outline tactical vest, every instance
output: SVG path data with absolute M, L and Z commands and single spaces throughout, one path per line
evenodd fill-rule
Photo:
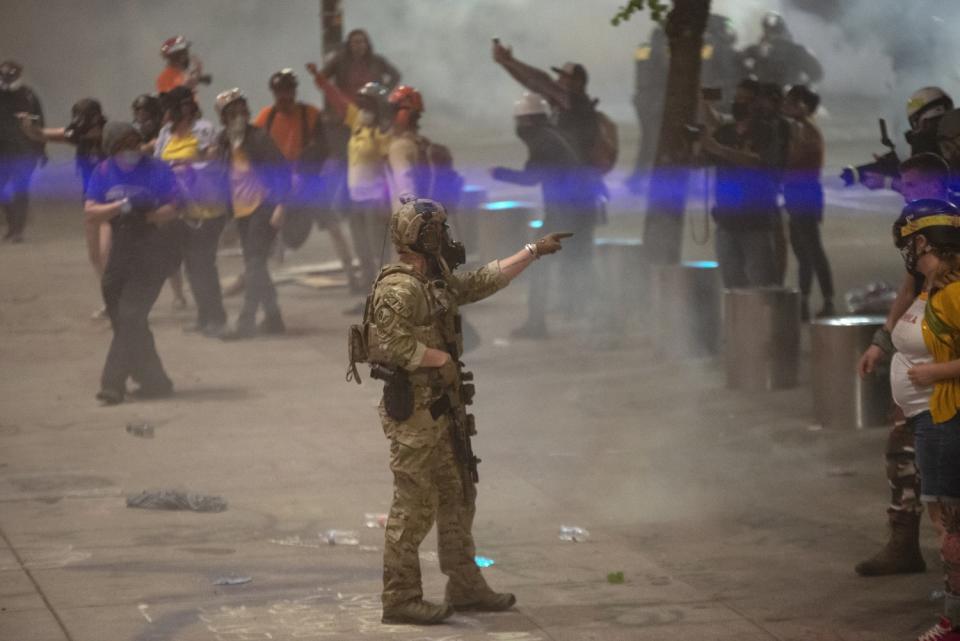
M 430 280 L 408 265 L 397 263 L 383 268 L 374 283 L 371 292 L 367 297 L 361 325 L 351 325 L 349 332 L 348 351 L 349 362 L 346 379 L 360 381 L 356 363 L 366 363 L 394 368 L 399 367 L 380 347 L 376 324 L 373 316 L 378 286 L 386 277 L 396 274 L 408 275 L 417 283 L 428 311 L 424 317 L 411 319 L 414 338 L 428 347 L 449 352 L 457 359 L 463 352 L 463 338 L 461 322 L 450 281 L 443 279 Z M 411 375 L 419 379 L 418 371 Z

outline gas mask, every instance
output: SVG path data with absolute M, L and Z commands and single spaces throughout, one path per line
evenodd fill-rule
M 934 153 L 940 156 L 940 151 L 937 136 L 937 125 L 940 119 L 938 118 L 922 122 L 919 129 L 905 132 L 905 138 L 911 148 L 911 155 L 927 152 Z
M 96 128 L 103 125 L 104 120 L 102 115 L 83 112 L 79 113 L 75 113 L 71 121 L 64 131 L 64 136 L 69 143 L 73 144 L 77 144 L 87 137 Z
M 436 259 L 442 272 L 451 272 L 467 261 L 464 244 L 451 240 L 446 222 L 436 215 L 437 211 L 433 204 L 429 202 L 418 201 L 414 207 L 424 221 L 421 226 L 413 250 Z
M 227 122 L 226 129 L 227 136 L 233 148 L 237 148 L 241 146 L 245 137 L 247 126 L 247 119 L 242 115 L 235 115 Z

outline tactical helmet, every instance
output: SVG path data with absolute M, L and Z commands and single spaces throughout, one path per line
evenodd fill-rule
M 405 194 L 400 197 L 401 205 L 391 216 L 390 226 L 391 240 L 398 252 L 405 252 L 424 253 L 419 249 L 415 248 L 423 225 L 430 221 L 435 221 L 442 225 L 446 223 L 447 215 L 443 206 L 438 202 L 428 199 L 421 199 L 409 194 Z
M 380 83 L 376 82 L 366 82 L 357 92 L 358 106 L 362 108 L 372 108 L 379 112 L 383 111 L 382 107 L 387 100 L 389 93 L 388 89 Z
M 242 101 L 246 102 L 246 95 L 238 88 L 234 88 L 217 94 L 215 102 L 215 106 L 217 113 L 222 115 L 225 108 L 237 101 Z
M 921 232 L 935 249 L 951 252 L 960 252 L 960 210 L 950 202 L 936 199 L 920 199 L 906 204 L 893 227 L 894 242 L 897 247 L 903 249 L 908 243 L 908 239 Z
M 180 35 L 166 39 L 161 46 L 161 53 L 164 57 L 168 57 L 173 54 L 178 52 L 187 50 L 191 43 L 184 37 Z
M 920 89 L 913 93 L 907 103 L 907 112 L 909 123 L 914 131 L 919 130 L 924 121 L 942 116 L 954 107 L 952 98 L 941 88 L 933 86 L 929 86 Z
M 420 92 L 408 85 L 400 85 L 393 90 L 389 95 L 388 100 L 389 104 L 396 110 L 409 110 L 418 113 L 425 111 L 424 103 Z
M 269 81 L 269 86 L 272 91 L 280 88 L 296 88 L 298 85 L 298 79 L 292 68 L 284 68 L 272 74 Z

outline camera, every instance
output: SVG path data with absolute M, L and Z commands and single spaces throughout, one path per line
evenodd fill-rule
M 895 146 L 889 138 L 885 119 L 879 119 L 879 126 L 881 134 L 880 142 L 890 150 L 872 162 L 857 166 L 847 166 L 841 172 L 840 177 L 846 187 L 865 183 L 867 175 L 878 175 L 886 177 L 895 178 L 899 176 L 899 170 L 900 160 L 895 150 Z

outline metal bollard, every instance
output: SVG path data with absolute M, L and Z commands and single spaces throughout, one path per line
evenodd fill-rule
M 870 345 L 873 334 L 886 320 L 880 316 L 851 316 L 816 320 L 812 324 L 812 384 L 814 413 L 817 421 L 826 428 L 845 429 L 860 429 L 888 424 L 892 401 L 888 371 L 875 372 L 864 379 L 859 378 L 856 367 L 861 354 Z
M 653 298 L 656 317 L 657 351 L 665 357 L 709 356 L 717 353 L 719 346 L 719 329 L 721 325 L 721 307 L 720 300 L 721 284 L 717 262 L 711 261 L 691 261 L 676 265 L 658 267 L 653 274 Z
M 477 218 L 479 254 L 486 259 L 511 255 L 520 249 L 530 236 L 529 224 L 533 216 L 534 206 L 530 203 L 519 201 L 494 201 L 482 205 Z
M 798 373 L 800 332 L 799 291 L 773 287 L 727 290 L 724 295 L 725 319 L 725 352 L 727 388 L 751 391 L 766 391 L 796 386 Z
M 616 333 L 624 333 L 628 327 L 642 327 L 645 307 L 642 303 L 645 297 L 647 276 L 642 241 L 638 239 L 598 238 L 594 240 L 594 251 L 595 277 L 600 289 L 597 293 L 598 311 L 598 321 L 605 330 Z

